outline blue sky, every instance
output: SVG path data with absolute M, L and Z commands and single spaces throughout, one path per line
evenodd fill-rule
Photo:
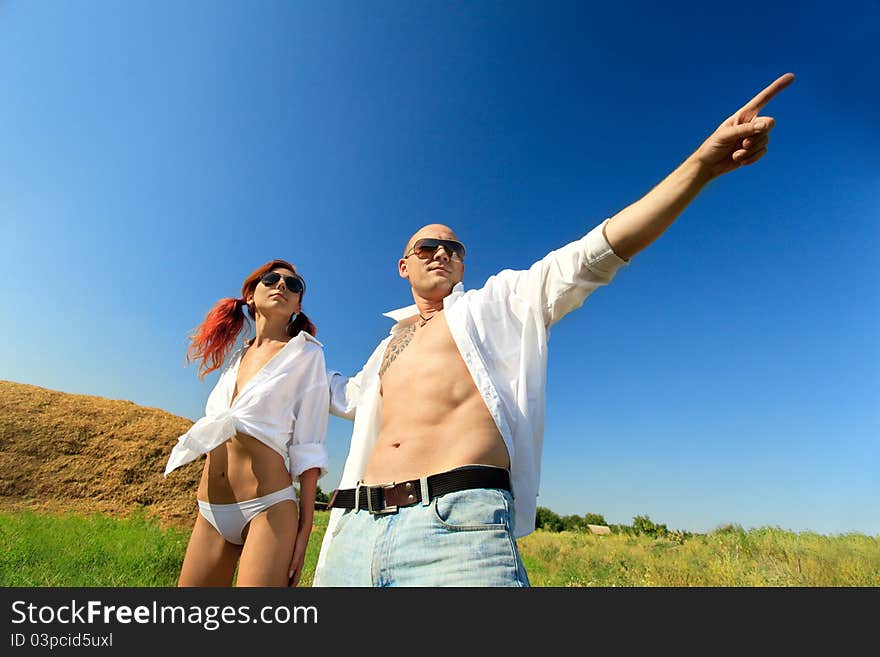
M 724 523 L 837 533 L 880 534 L 880 375 L 878 265 L 880 198 L 877 2 L 805 3 L 710 7 L 702 3 L 471 2 L 5 2 L 0 7 L 0 290 L 6 306 L 0 329 L 0 378 L 71 392 L 128 400 L 193 419 L 200 417 L 216 374 L 201 382 L 184 360 L 188 334 L 218 298 L 237 295 L 246 274 L 275 256 L 295 262 L 309 283 L 304 307 L 317 324 L 329 367 L 355 373 L 390 326 L 380 313 L 412 302 L 395 269 L 405 239 L 425 222 L 449 223 L 468 246 L 466 285 L 477 286 L 502 268 L 523 268 L 639 198 L 690 153 L 718 124 L 779 75 L 791 70 L 798 78 L 764 111 L 778 120 L 765 159 L 711 183 L 663 236 L 551 332 L 547 419 L 539 504 L 564 514 L 602 513 L 613 524 L 644 514 L 671 527 L 704 532 Z M 347 451 L 350 423 L 330 418 L 331 473 L 319 483 L 325 491 L 336 486 Z

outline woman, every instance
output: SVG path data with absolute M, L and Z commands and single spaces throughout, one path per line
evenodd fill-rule
M 326 436 L 329 397 L 322 345 L 313 337 L 317 329 L 301 311 L 305 284 L 293 265 L 283 260 L 272 260 L 250 274 L 243 283 L 241 299 L 224 298 L 215 305 L 192 336 L 187 358 L 200 360 L 199 378 L 220 367 L 245 323 L 244 308 L 255 323 L 255 337 L 234 352 L 206 403 L 206 415 L 180 437 L 170 456 L 164 475 L 206 453 L 207 457 L 197 492 L 199 510 L 182 566 L 178 586 L 231 586 L 237 565 L 237 586 L 296 586 L 299 580 L 312 525 L 317 480 L 327 472 Z M 299 489 L 299 510 L 297 506 L 296 484 Z

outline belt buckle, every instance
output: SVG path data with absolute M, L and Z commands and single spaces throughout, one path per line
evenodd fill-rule
M 374 515 L 383 515 L 397 512 L 399 507 L 395 505 L 389 506 L 386 505 L 384 508 L 374 510 L 372 504 L 372 497 L 368 492 L 367 498 L 368 506 L 368 512 Z M 394 481 L 390 483 L 372 486 L 370 488 L 392 489 L 396 485 Z M 384 499 L 384 493 L 383 495 L 383 501 Z

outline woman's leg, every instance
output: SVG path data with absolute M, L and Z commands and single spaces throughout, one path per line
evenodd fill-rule
M 298 510 L 296 502 L 288 499 L 277 503 L 256 515 L 250 522 L 246 530 L 244 547 L 241 554 L 236 582 L 236 586 L 288 586 L 288 574 L 296 538 L 298 522 Z
M 211 524 L 199 512 L 192 532 L 183 562 L 178 582 L 178 587 L 207 586 L 228 587 L 232 585 L 236 563 L 242 550 L 241 546 L 234 545 L 225 540 Z

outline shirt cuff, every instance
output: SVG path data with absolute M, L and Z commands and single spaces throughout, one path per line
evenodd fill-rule
M 629 264 L 629 260 L 622 259 L 613 251 L 604 234 L 604 228 L 610 218 L 605 220 L 584 236 L 580 241 L 586 260 L 587 267 L 595 273 L 610 280 L 619 268 Z
M 290 473 L 297 480 L 302 473 L 311 468 L 319 468 L 318 480 L 327 473 L 328 460 L 328 453 L 325 444 L 319 443 L 304 443 L 291 446 L 289 451 L 290 457 Z

